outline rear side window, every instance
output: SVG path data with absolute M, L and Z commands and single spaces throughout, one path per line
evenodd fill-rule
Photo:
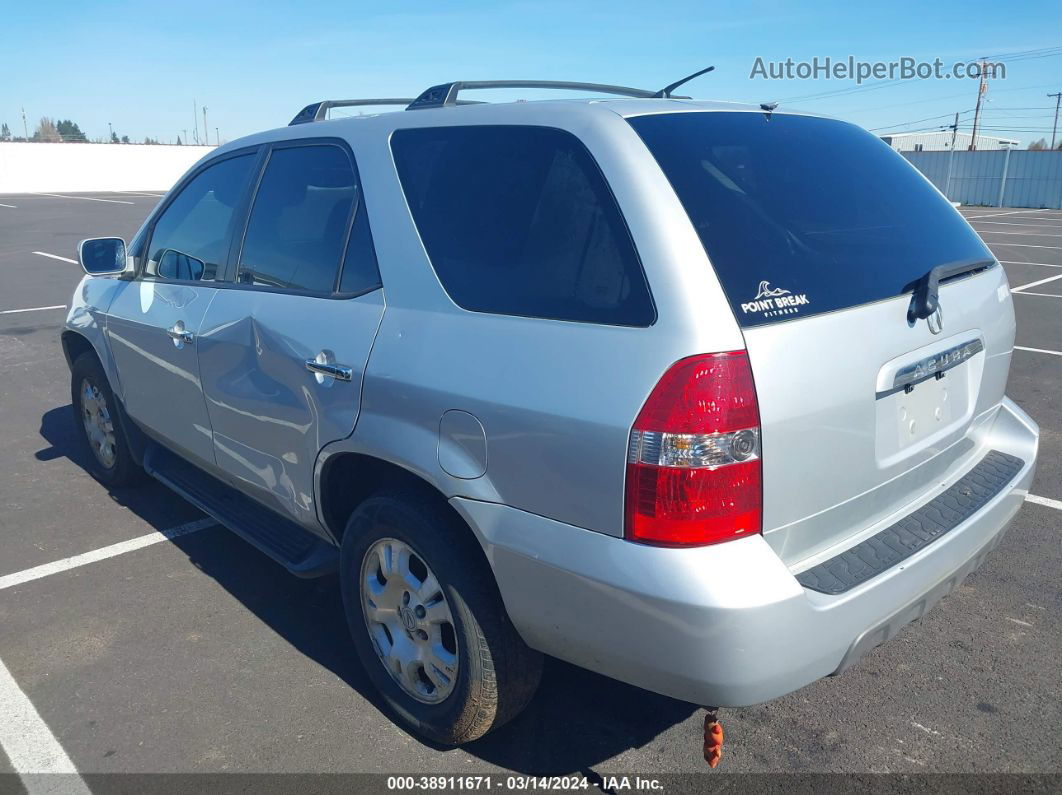
M 155 222 L 150 243 L 146 275 L 171 280 L 213 281 L 217 278 L 227 258 L 232 232 L 234 209 L 247 188 L 255 158 L 251 153 L 219 161 L 205 168 L 184 186 Z
M 655 320 L 655 313 L 639 259 L 620 211 L 601 173 L 584 146 L 573 135 L 553 128 L 509 126 L 473 126 L 401 130 L 392 135 L 392 152 L 411 213 L 432 264 L 444 288 L 459 306 L 473 311 L 629 326 L 648 326 Z
M 348 242 L 340 281 L 339 292 L 346 294 L 361 294 L 380 287 L 381 283 L 377 259 L 364 203 L 359 195 L 355 218 Z
M 352 209 L 358 197 L 357 179 L 347 153 L 336 145 L 309 145 L 274 149 L 270 156 L 252 205 L 240 260 L 239 279 L 240 283 L 331 294 L 335 288 Z
M 915 282 L 934 266 L 962 261 L 993 260 L 991 252 L 941 195 L 899 155 L 874 136 L 849 123 L 819 118 L 752 112 L 689 112 L 642 116 L 628 119 L 668 177 L 701 239 L 740 324 L 748 327 L 855 306 L 912 291 Z

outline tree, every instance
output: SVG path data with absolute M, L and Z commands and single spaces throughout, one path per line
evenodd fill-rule
M 77 124 L 68 119 L 57 122 L 57 130 L 63 141 L 70 141 L 83 142 L 87 140 L 86 137 Z
M 3 123 L 0 127 L 0 141 L 10 141 L 12 136 L 11 135 L 10 130 L 7 124 Z
M 112 131 L 111 133 L 110 142 L 116 144 L 120 142 L 118 135 Z
M 121 138 L 121 143 L 125 144 L 129 144 L 130 140 L 128 136 L 124 134 Z
M 180 146 L 183 145 L 180 136 L 177 136 L 176 145 Z M 6 129 L 6 124 L 5 127 Z
M 61 142 L 62 138 L 53 121 L 47 117 L 42 117 L 33 135 L 32 140 L 42 142 Z
M 1031 142 L 1028 146 L 1028 150 L 1039 151 L 1049 149 L 1046 139 L 1042 138 L 1037 141 Z

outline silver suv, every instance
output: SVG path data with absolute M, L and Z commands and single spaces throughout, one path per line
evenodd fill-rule
M 72 370 L 72 403 L 99 481 L 119 487 L 146 471 L 301 577 L 338 571 L 350 630 L 368 673 L 402 725 L 441 744 L 469 742 L 518 714 L 537 688 L 544 653 L 650 690 L 701 705 L 740 706 L 775 698 L 850 666 L 952 590 L 994 548 L 1031 487 L 1039 429 L 1005 394 L 1016 324 L 1006 276 L 989 249 L 936 189 L 891 148 L 851 123 L 771 108 L 679 99 L 663 92 L 590 85 L 626 98 L 486 104 L 458 101 L 459 91 L 496 84 L 452 83 L 410 100 L 358 100 L 310 105 L 289 126 L 230 142 L 201 160 L 163 199 L 131 242 L 101 237 L 79 245 L 85 271 L 61 338 Z M 409 109 L 327 121 L 329 106 L 398 103 Z

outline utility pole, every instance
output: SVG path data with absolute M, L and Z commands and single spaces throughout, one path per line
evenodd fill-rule
M 952 135 L 950 151 L 949 155 L 946 181 L 944 195 L 950 202 L 950 188 L 952 179 L 954 154 L 956 143 L 957 133 L 959 118 L 959 113 L 956 111 L 954 123 L 951 127 L 952 131 Z
M 1060 101 L 1062 101 L 1062 92 L 1058 92 L 1054 94 L 1049 94 L 1046 96 L 1056 98 L 1056 108 L 1052 133 L 1051 146 L 1051 150 L 1054 150 L 1055 146 L 1057 126 L 1059 113 Z
M 983 60 L 979 62 L 980 70 L 980 76 L 977 100 L 975 110 L 971 140 L 969 147 L 970 151 L 976 150 L 976 144 L 982 101 L 987 89 L 986 62 Z
M 193 99 L 193 123 L 194 121 L 193 137 L 196 144 L 200 143 L 199 142 L 198 135 L 198 107 L 197 103 L 195 99 Z
M 209 146 L 209 136 L 207 122 L 207 106 L 203 106 L 202 110 L 203 114 L 204 134 L 204 144 Z
M 111 143 L 113 139 L 113 130 L 112 123 L 108 121 L 109 134 L 107 143 Z
M 23 106 L 21 109 L 22 117 L 24 128 L 24 132 L 25 140 L 27 141 L 29 140 L 28 129 L 27 125 L 25 111 Z
M 220 146 L 220 135 L 217 127 L 215 127 L 216 140 L 215 144 L 216 146 Z

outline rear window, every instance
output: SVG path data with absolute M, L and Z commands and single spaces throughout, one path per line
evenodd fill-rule
M 851 124 L 820 118 L 747 112 L 690 112 L 642 116 L 628 119 L 668 177 L 696 229 L 740 323 L 747 327 L 831 311 L 896 296 L 913 289 L 915 281 L 936 265 L 971 259 L 993 259 L 990 251 L 940 194 L 907 162 L 876 137 Z
M 648 326 L 656 319 L 642 269 L 625 223 L 602 174 L 583 145 L 573 135 L 553 128 L 521 126 L 469 126 L 402 130 L 391 136 L 394 160 L 413 219 L 438 278 L 456 304 L 473 311 L 629 326 Z

